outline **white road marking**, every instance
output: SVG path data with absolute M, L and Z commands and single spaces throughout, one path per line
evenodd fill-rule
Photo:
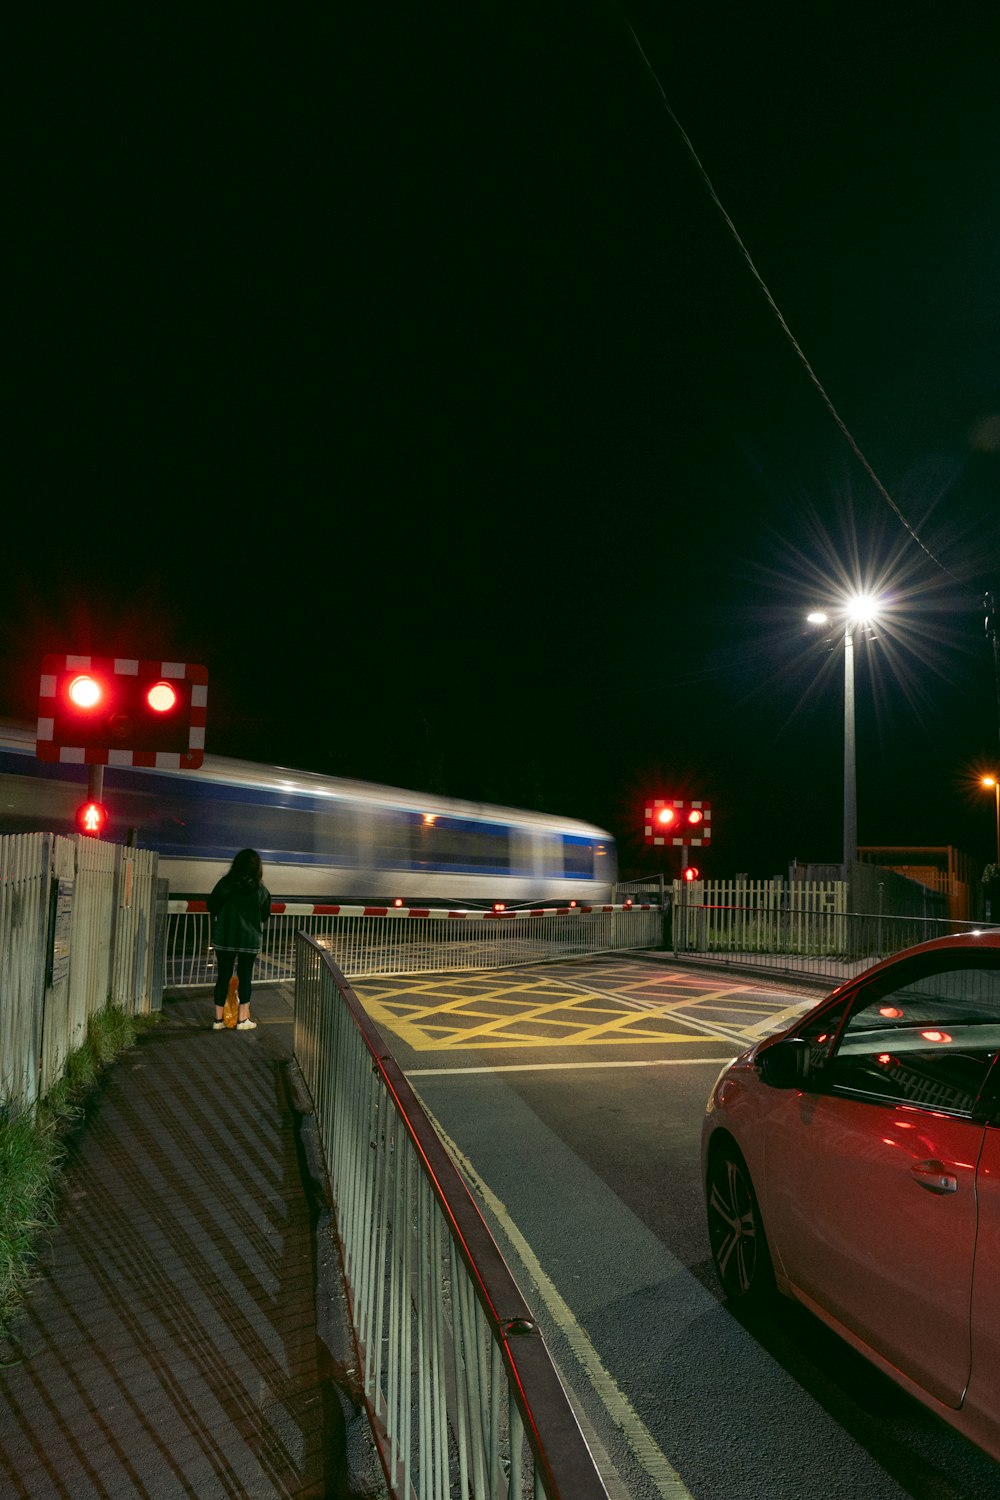
M 407 1077 L 423 1077 L 559 1070 L 569 1070 L 709 1065 L 720 1067 L 735 1060 L 737 1054 L 731 1053 L 724 1057 L 676 1058 L 581 1062 L 519 1064 L 452 1068 L 413 1068 L 404 1070 Z

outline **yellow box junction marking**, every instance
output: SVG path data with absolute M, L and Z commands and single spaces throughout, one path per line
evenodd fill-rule
M 568 982 L 528 975 L 498 984 L 494 975 L 448 978 L 355 982 L 354 987 L 374 1020 L 393 1030 L 414 1051 L 589 1045 L 689 1043 L 719 1043 L 718 1025 L 699 1026 L 699 1007 L 740 991 L 742 986 L 698 990 L 687 976 L 662 976 L 632 989 L 656 987 L 657 996 L 636 997 L 583 989 Z M 683 1011 L 692 1029 L 676 1030 L 676 1016 Z

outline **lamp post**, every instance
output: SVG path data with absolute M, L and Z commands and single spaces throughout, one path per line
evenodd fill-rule
M 874 621 L 878 611 L 878 602 L 870 596 L 858 594 L 844 601 L 838 612 L 842 612 L 844 621 L 844 763 L 843 786 L 843 858 L 845 877 L 849 877 L 849 866 L 858 859 L 855 711 L 854 632 L 858 626 Z M 824 611 L 816 610 L 807 615 L 808 621 L 814 624 L 828 624 L 831 617 Z
M 993 788 L 995 794 L 996 810 L 997 865 L 1000 865 L 1000 776 L 984 775 L 981 779 L 981 785 L 987 789 Z

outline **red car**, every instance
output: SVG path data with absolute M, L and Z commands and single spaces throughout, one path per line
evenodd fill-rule
M 722 1071 L 709 1098 L 703 1130 L 702 1153 L 709 1234 L 715 1264 L 727 1298 L 746 1307 L 762 1303 L 775 1289 L 801 1302 L 891 1377 L 1000 1462 L 1000 929 L 946 937 L 903 951 L 844 984 L 786 1031 L 755 1046 Z

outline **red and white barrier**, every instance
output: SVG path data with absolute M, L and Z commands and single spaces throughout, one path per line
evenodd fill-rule
M 328 915 L 374 917 L 470 919 L 557 916 L 615 912 L 631 910 L 642 911 L 654 909 L 652 904 L 586 905 L 573 904 L 558 907 L 469 910 L 457 910 L 387 906 L 292 903 L 272 902 L 271 915 L 309 916 L 314 915 Z M 205 901 L 172 900 L 167 904 L 170 914 L 203 913 L 208 909 Z

